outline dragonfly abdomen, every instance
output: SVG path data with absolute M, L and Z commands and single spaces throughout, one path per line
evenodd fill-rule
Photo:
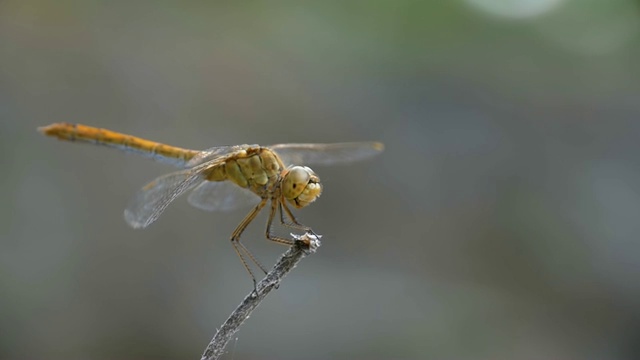
M 198 151 L 180 148 L 108 130 L 79 124 L 61 123 L 56 123 L 48 126 L 39 128 L 40 131 L 46 135 L 55 137 L 61 140 L 82 142 L 106 146 L 138 154 L 163 162 L 181 166 L 196 155 Z

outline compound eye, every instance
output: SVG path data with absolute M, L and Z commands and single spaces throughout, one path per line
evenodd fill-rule
M 284 197 L 288 199 L 293 199 L 300 195 L 303 192 L 311 177 L 310 169 L 303 167 L 299 166 L 295 166 L 289 170 L 289 171 L 285 176 L 282 189 Z
M 292 168 L 289 174 L 291 180 L 294 186 L 299 185 L 297 186 L 301 185 L 304 186 L 308 182 L 310 178 L 310 174 L 307 168 L 297 166 L 293 168 Z

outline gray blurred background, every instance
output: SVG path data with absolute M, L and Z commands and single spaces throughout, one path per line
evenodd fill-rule
M 129 229 L 121 215 L 129 199 L 145 182 L 174 169 L 142 158 L 99 147 L 59 142 L 36 133 L 35 127 L 61 121 L 85 123 L 197 150 L 223 144 L 380 140 L 388 149 L 376 159 L 346 166 L 316 167 L 326 189 L 320 200 L 297 215 L 325 237 L 319 252 L 305 260 L 251 317 L 228 348 L 227 359 L 640 359 L 640 3 L 629 0 L 526 0 L 257 2 L 157 1 L 128 2 L 0 0 L 0 242 L 0 359 L 197 359 L 218 327 L 252 286 L 227 239 L 247 209 L 226 213 L 205 213 L 179 199 L 146 231 Z M 242 238 L 264 263 L 272 265 L 285 248 L 263 240 L 264 213 Z

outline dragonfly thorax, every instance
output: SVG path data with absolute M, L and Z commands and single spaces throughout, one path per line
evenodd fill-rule
M 322 189 L 319 178 L 310 168 L 301 166 L 293 166 L 285 170 L 282 175 L 282 181 L 281 186 L 282 196 L 298 209 L 306 206 L 314 201 L 320 196 Z

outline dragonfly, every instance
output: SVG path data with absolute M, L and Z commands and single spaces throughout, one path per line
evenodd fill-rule
M 108 130 L 80 124 L 55 123 L 37 129 L 44 135 L 64 140 L 105 146 L 136 154 L 176 166 L 182 169 L 154 179 L 137 192 L 124 211 L 124 217 L 127 223 L 134 228 L 145 228 L 157 220 L 170 203 L 189 190 L 188 202 L 197 208 L 208 211 L 230 211 L 250 204 L 255 205 L 233 231 L 230 238 L 233 248 L 256 286 L 256 277 L 246 261 L 245 255 L 266 274 L 267 270 L 245 246 L 240 240 L 241 235 L 247 227 L 268 204 L 269 213 L 265 233 L 266 239 L 285 245 L 294 245 L 296 241 L 273 234 L 272 225 L 278 211 L 281 225 L 315 235 L 312 229 L 297 220 L 289 206 L 298 209 L 303 208 L 312 203 L 321 195 L 323 187 L 317 174 L 306 165 L 330 165 L 353 162 L 369 158 L 383 151 L 384 145 L 379 142 L 353 142 L 322 144 L 291 143 L 267 146 L 253 145 L 237 145 L 213 147 L 205 150 L 190 150 Z

